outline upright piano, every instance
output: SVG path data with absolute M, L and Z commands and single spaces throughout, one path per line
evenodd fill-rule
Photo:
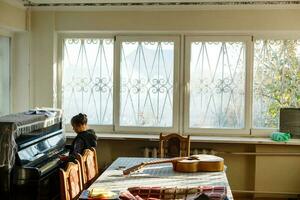
M 61 162 L 59 159 L 59 155 L 67 155 L 68 151 L 65 147 L 65 138 L 62 127 L 62 121 L 61 112 L 56 110 L 52 116 L 37 114 L 19 113 L 6 116 L 0 118 L 0 148 L 1 152 L 0 159 L 0 189 L 1 199 L 43 200 L 50 199 L 59 199 L 59 186 L 60 186 L 58 173 Z

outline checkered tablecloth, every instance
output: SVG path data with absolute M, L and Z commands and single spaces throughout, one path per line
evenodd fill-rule
M 124 191 L 129 187 L 142 186 L 147 186 L 152 187 L 156 186 L 163 187 L 188 187 L 209 186 L 227 186 L 227 191 L 228 199 L 233 200 L 233 198 L 228 182 L 225 172 L 207 172 L 189 173 L 185 173 L 175 172 L 172 167 L 172 164 L 170 163 L 161 164 L 148 166 L 137 171 L 127 176 L 122 175 L 123 170 L 127 168 L 138 164 L 142 162 L 146 162 L 154 160 L 158 158 L 140 158 L 124 157 L 120 157 L 112 163 L 110 167 L 91 185 L 89 189 L 96 188 L 100 187 L 119 192 Z

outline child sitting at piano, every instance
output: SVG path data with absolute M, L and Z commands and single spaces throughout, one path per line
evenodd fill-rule
M 88 129 L 88 125 L 87 124 L 88 120 L 86 114 L 79 113 L 78 115 L 73 116 L 71 120 L 71 124 L 75 133 L 77 133 L 77 135 L 73 141 L 70 147 L 70 149 L 69 156 L 60 156 L 61 161 L 73 161 L 76 159 L 76 155 L 78 154 L 82 154 L 85 149 L 88 149 L 92 147 L 96 147 L 97 145 L 97 138 L 93 129 Z

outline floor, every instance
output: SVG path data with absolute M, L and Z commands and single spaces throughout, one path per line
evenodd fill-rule
M 268 198 L 265 197 L 261 198 L 263 197 L 257 198 L 259 197 L 254 198 L 253 195 L 241 194 L 233 194 L 234 198 L 234 200 L 300 200 L 300 197 L 296 198 L 297 197 L 293 198 L 284 198 L 280 197 L 274 198 L 275 197 L 271 198 L 272 197 Z
M 263 197 L 265 198 L 260 198 L 246 197 L 234 197 L 234 200 L 300 200 L 300 198 L 267 198 Z

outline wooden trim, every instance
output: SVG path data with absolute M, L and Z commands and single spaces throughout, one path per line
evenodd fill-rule
M 216 152 L 216 154 L 223 154 L 238 155 L 255 156 L 300 156 L 300 152 L 293 153 L 277 152 L 279 153 L 263 152 Z

